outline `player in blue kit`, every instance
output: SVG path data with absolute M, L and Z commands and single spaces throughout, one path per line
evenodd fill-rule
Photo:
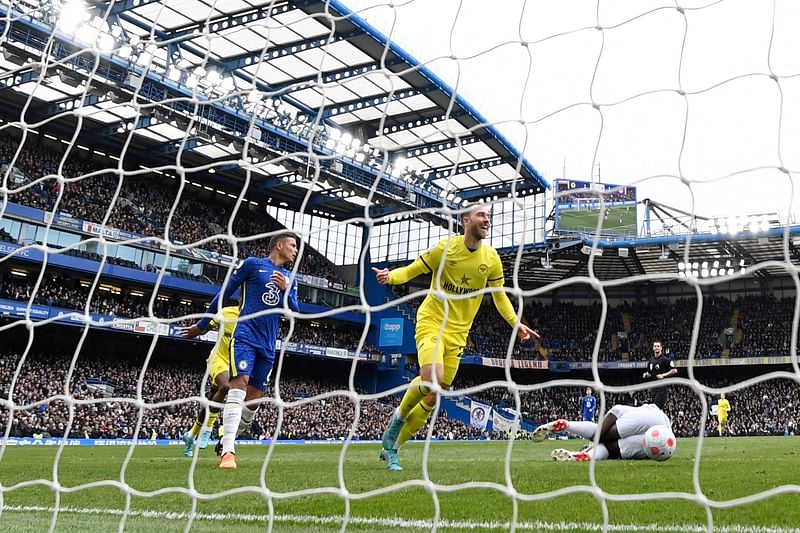
M 592 389 L 588 386 L 585 392 L 586 394 L 580 400 L 582 421 L 594 421 L 597 405 L 596 397 L 592 395 Z
M 242 304 L 240 316 L 233 331 L 230 349 L 230 386 L 223 412 L 223 427 L 222 448 L 219 467 L 225 469 L 237 469 L 234 444 L 236 437 L 249 426 L 258 408 L 250 409 L 245 403 L 263 397 L 267 390 L 269 377 L 274 363 L 276 342 L 280 331 L 280 318 L 286 302 L 290 310 L 299 312 L 296 281 L 291 281 L 291 272 L 284 267 L 296 259 L 299 238 L 291 233 L 281 233 L 272 237 L 269 242 L 269 254 L 267 258 L 248 258 L 235 270 L 228 283 L 214 298 L 209 305 L 207 313 L 217 313 L 219 301 L 226 301 L 240 286 L 242 290 Z M 196 325 L 203 332 L 208 330 L 212 317 L 200 319 Z

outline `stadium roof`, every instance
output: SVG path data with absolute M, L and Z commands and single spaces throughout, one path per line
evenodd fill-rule
M 580 276 L 589 277 L 589 261 L 591 257 L 594 276 L 604 282 L 647 276 L 646 282 L 655 283 L 671 282 L 693 276 L 705 283 L 724 275 L 731 278 L 743 275 L 752 276 L 756 279 L 767 280 L 771 277 L 789 276 L 791 270 L 800 268 L 800 226 L 774 227 L 764 232 L 748 232 L 736 235 L 713 233 L 693 234 L 689 242 L 686 235 L 663 236 L 623 240 L 599 240 L 592 256 L 592 237 L 575 238 L 565 237 L 525 248 L 519 262 L 518 277 L 519 285 L 524 288 L 534 288 Z M 518 248 L 510 247 L 499 250 L 504 260 L 507 281 L 511 279 Z M 688 243 L 688 262 L 685 255 Z
M 298 210 L 308 195 L 306 208 L 338 220 L 361 215 L 370 189 L 375 195 L 370 216 L 380 216 L 413 209 L 458 208 L 464 201 L 507 196 L 515 188 L 517 195 L 538 194 L 550 185 L 527 160 L 481 115 L 442 80 L 337 1 L 169 0 L 93 0 L 86 6 L 56 1 L 31 3 L 0 4 L 1 25 L 5 35 L 0 66 L 0 91 L 8 105 L 3 112 L 4 121 L 18 121 L 29 97 L 24 121 L 44 131 L 69 140 L 79 126 L 79 141 L 117 154 L 127 141 L 129 158 L 144 166 L 175 165 L 178 155 L 189 179 L 208 180 L 229 191 L 239 192 L 246 167 L 251 174 L 251 200 L 270 198 Z M 96 43 L 99 54 L 88 53 L 82 43 Z M 315 159 L 319 161 L 320 179 L 313 183 Z M 302 157 L 311 150 L 317 158 Z

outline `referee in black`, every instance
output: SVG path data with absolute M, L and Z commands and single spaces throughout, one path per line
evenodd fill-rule
M 647 369 L 643 374 L 643 378 L 647 381 L 653 381 L 662 380 L 673 376 L 677 374 L 677 369 L 671 359 L 663 354 L 663 343 L 659 340 L 654 340 L 652 345 L 653 357 L 648 361 Z M 664 410 L 667 398 L 667 387 L 658 387 L 652 391 L 652 395 L 653 403 L 658 406 L 661 410 Z

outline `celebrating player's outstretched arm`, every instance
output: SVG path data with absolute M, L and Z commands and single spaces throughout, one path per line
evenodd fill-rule
M 436 396 L 425 383 L 437 383 L 443 388 L 449 387 L 455 377 L 470 328 L 482 301 L 483 291 L 487 286 L 501 288 L 505 284 L 502 266 L 497 250 L 482 242 L 488 235 L 491 219 L 488 205 L 476 205 L 467 210 L 462 216 L 464 235 L 447 238 L 408 265 L 394 270 L 371 268 L 380 284 L 401 285 L 425 273 L 432 274 L 431 289 L 417 312 L 416 337 L 420 374 L 412 381 L 383 436 L 383 448 L 381 455 L 390 470 L 401 470 L 397 456 L 397 449 L 421 429 L 434 409 Z M 518 334 L 522 342 L 539 335 L 519 320 L 507 295 L 502 290 L 491 293 L 494 303 L 502 317 L 513 327 L 518 327 Z M 444 292 L 446 298 L 440 298 L 434 291 Z

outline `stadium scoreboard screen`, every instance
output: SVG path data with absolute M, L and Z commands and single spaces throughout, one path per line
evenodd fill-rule
M 561 233 L 593 234 L 596 230 L 599 216 L 602 220 L 601 234 L 614 237 L 635 237 L 637 233 L 637 212 L 636 187 L 563 179 L 556 182 L 555 215 L 555 231 Z

